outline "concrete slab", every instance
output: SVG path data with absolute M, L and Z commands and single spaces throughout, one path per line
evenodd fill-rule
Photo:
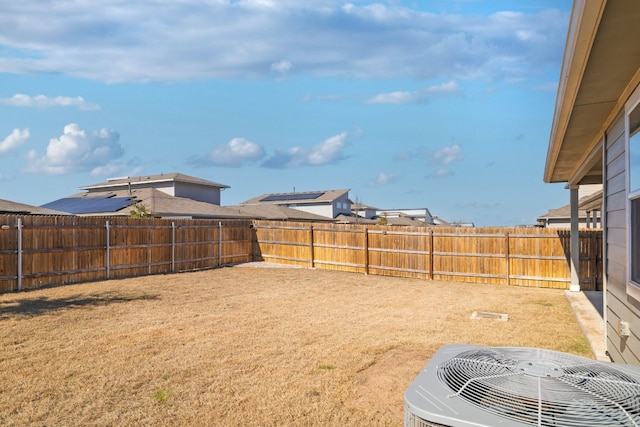
M 602 300 L 602 292 L 578 292 L 566 291 L 566 295 L 570 303 L 575 316 L 583 332 L 586 337 L 597 360 L 611 362 L 610 358 L 606 355 L 604 335 L 604 330 L 605 326 L 602 314 L 603 307 Z

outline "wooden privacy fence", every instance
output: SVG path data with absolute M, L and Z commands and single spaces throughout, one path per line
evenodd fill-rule
M 61 216 L 0 215 L 0 292 L 98 280 L 203 269 L 261 259 L 281 263 L 380 275 L 541 287 L 568 288 L 570 283 L 570 230 L 524 228 L 443 228 L 346 225 L 238 220 L 173 220 Z M 582 290 L 602 290 L 602 231 L 583 229 L 580 233 L 580 281 Z
M 203 269 L 229 264 L 251 261 L 255 243 L 251 220 L 195 220 L 181 219 L 173 220 L 62 216 L 34 216 L 0 215 L 0 291 L 31 289 L 46 285 L 56 285 L 117 278 Z
M 317 223 L 286 223 L 270 221 L 255 221 L 256 238 L 260 257 L 267 261 L 370 274 L 510 285 L 569 289 L 570 282 L 570 230 L 530 228 L 450 228 L 404 227 L 361 225 L 340 225 Z M 598 230 L 580 230 L 580 278 L 582 290 L 602 290 L 602 232 Z

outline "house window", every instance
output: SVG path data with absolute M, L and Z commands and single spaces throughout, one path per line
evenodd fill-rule
M 628 260 L 629 278 L 633 285 L 640 286 L 640 92 L 636 91 L 626 107 L 626 120 L 628 140 L 627 152 L 628 156 L 628 227 L 629 233 L 628 246 L 628 252 L 629 256 Z

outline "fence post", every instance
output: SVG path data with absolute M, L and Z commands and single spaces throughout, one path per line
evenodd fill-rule
M 23 231 L 22 233 L 23 227 L 22 218 L 18 218 L 17 221 L 17 283 L 18 291 L 22 291 L 22 264 L 23 262 L 22 255 L 23 250 L 22 249 Z
M 506 285 L 510 287 L 510 239 L 509 232 L 505 232 L 505 258 L 506 266 L 505 270 L 506 274 Z
M 106 276 L 106 280 L 110 279 L 110 223 L 107 219 L 106 224 Z
M 309 242 L 310 250 L 309 248 L 310 254 L 310 266 L 311 268 L 315 268 L 314 255 L 314 229 L 313 225 L 310 225 L 309 234 Z
M 175 272 L 175 244 L 176 230 L 176 226 L 174 221 L 172 221 L 171 226 L 172 230 L 171 239 L 171 273 Z
M 369 275 L 369 234 L 368 227 L 364 225 L 364 244 L 365 266 L 365 275 Z
M 218 239 L 218 266 L 222 266 L 222 225 L 221 221 L 218 221 L 218 230 L 219 234 Z
M 434 280 L 434 241 L 433 230 L 432 228 L 429 232 L 429 258 L 428 262 L 429 266 L 429 274 L 430 280 Z

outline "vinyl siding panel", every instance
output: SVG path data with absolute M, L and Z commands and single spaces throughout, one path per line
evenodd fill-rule
M 607 162 L 608 175 L 612 177 L 625 173 L 625 159 L 624 155 L 619 155 L 614 158 L 608 160 L 611 162 Z M 619 139 L 623 145 L 624 143 L 624 139 Z
M 608 190 L 609 194 L 615 194 L 620 192 L 624 192 L 626 188 L 625 181 L 626 176 L 623 172 L 619 174 L 611 177 L 608 181 Z
M 607 132 L 607 136 L 608 146 L 607 150 L 610 155 L 613 158 L 619 155 L 623 155 L 625 149 L 624 144 L 620 145 L 617 144 L 618 140 L 624 140 L 625 125 L 624 120 L 624 112 L 620 111 L 614 122 L 612 124 Z
M 606 264 L 607 280 L 606 295 L 607 307 L 606 325 L 607 337 L 606 346 L 612 361 L 637 365 L 640 364 L 640 311 L 637 304 L 626 293 L 627 271 L 627 223 L 626 166 L 624 124 L 624 116 L 622 112 L 607 132 L 607 143 L 605 151 L 606 170 L 605 174 L 606 186 L 606 251 L 607 257 Z M 631 336 L 626 338 L 620 337 L 618 327 L 620 319 L 630 322 Z
M 608 311 L 608 324 L 607 328 L 609 341 L 615 346 L 616 352 L 622 356 L 623 360 L 616 360 L 616 362 L 622 362 L 632 364 L 638 364 L 638 355 L 640 355 L 640 339 L 636 334 L 640 329 L 640 317 L 633 315 L 629 310 L 629 305 L 626 297 L 621 300 L 612 295 L 607 301 Z M 625 320 L 629 322 L 631 333 L 631 337 L 620 337 L 617 327 L 619 320 Z M 619 295 L 625 292 L 620 290 Z
M 622 343 L 618 333 L 618 322 L 629 312 L 622 302 L 626 300 L 626 219 L 624 143 L 624 133 L 619 131 L 621 125 L 624 130 L 624 117 L 620 115 L 609 131 L 605 153 L 606 171 L 606 207 L 607 215 L 606 219 L 607 295 L 607 348 L 613 360 L 625 363 L 629 352 L 625 352 L 626 348 L 622 348 Z
M 625 192 L 619 192 L 607 195 L 607 199 L 608 211 L 615 211 L 626 212 L 626 208 L 627 198 Z M 617 227 L 626 228 L 626 222 L 619 224 L 612 224 L 612 226 Z
M 626 221 L 626 210 L 618 210 L 614 211 L 608 211 L 608 220 L 613 223 L 618 224 L 624 224 Z M 607 241 L 613 243 L 618 243 L 623 244 L 626 239 L 626 228 L 611 228 L 610 232 L 614 233 L 617 229 L 621 231 L 622 235 L 607 236 Z

